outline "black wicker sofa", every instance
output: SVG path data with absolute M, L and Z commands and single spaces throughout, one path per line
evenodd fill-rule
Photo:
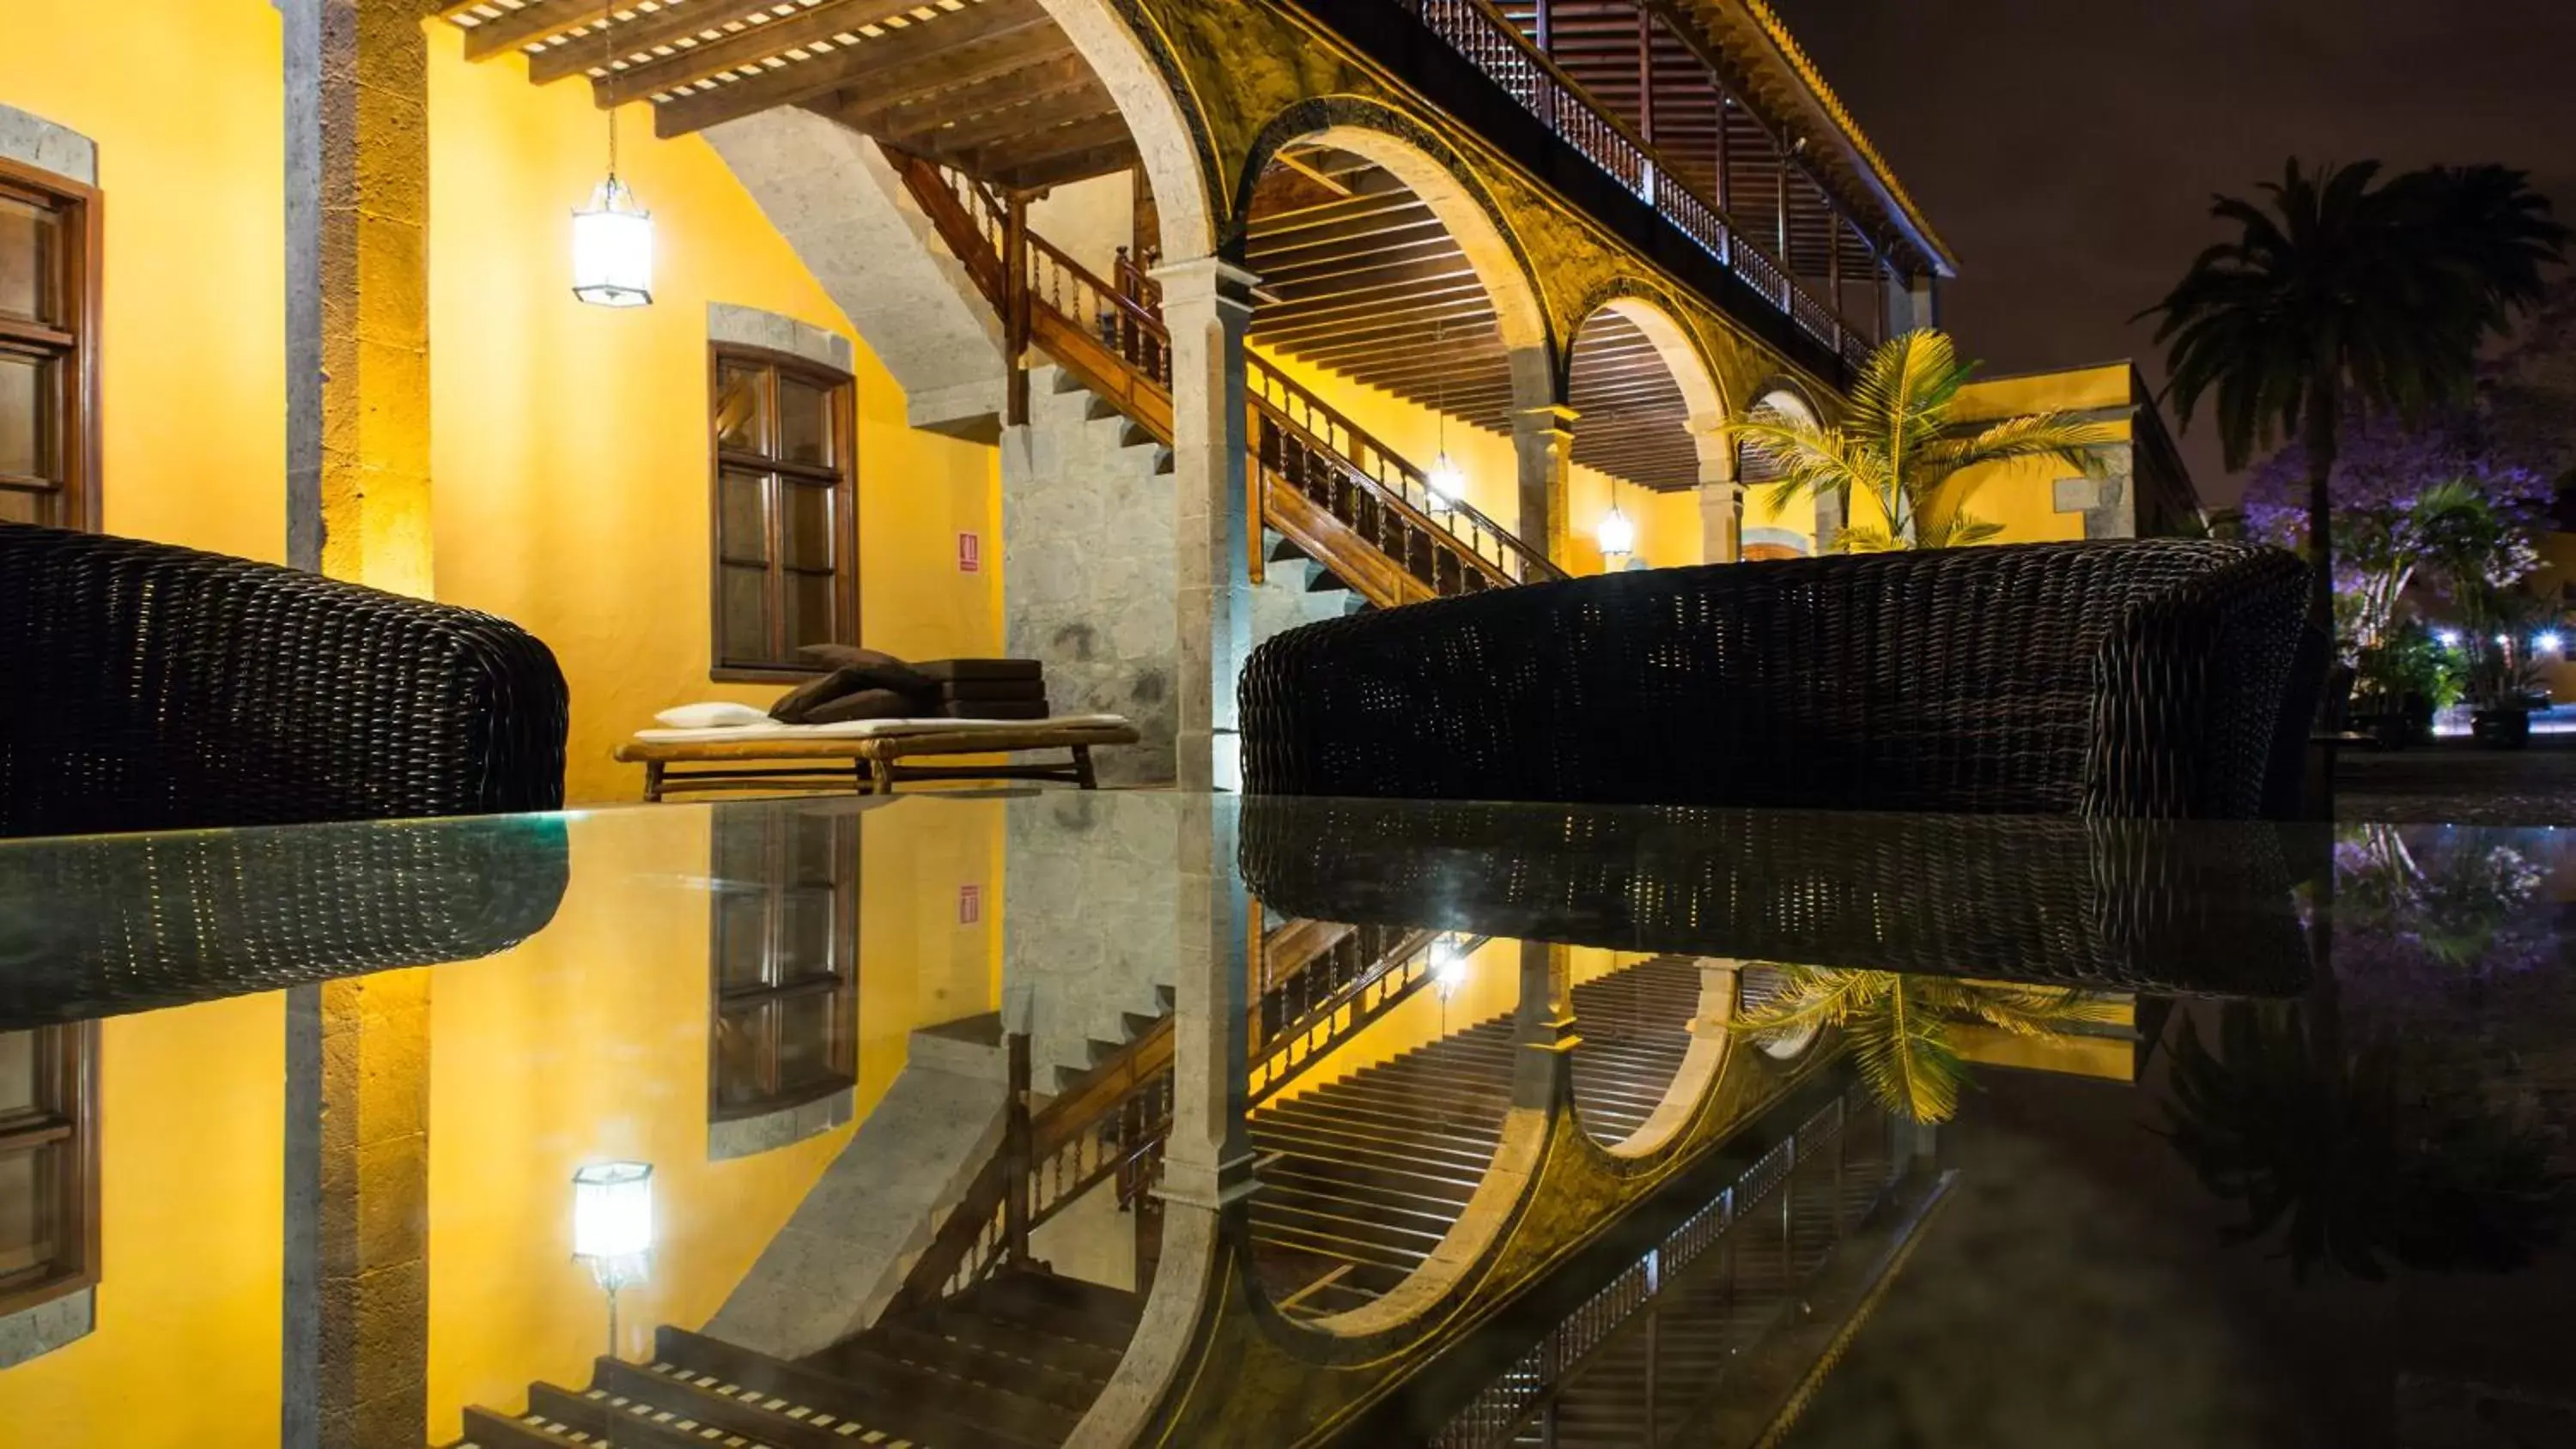
M 517 625 L 469 610 L 385 593 L 299 571 L 149 542 L 24 525 L 0 525 L 0 836 L 458 815 L 550 809 L 562 804 L 567 688 L 549 650 Z
M 1309 625 L 1266 640 L 1243 673 L 1240 695 L 1247 790 L 1269 794 L 2153 817 L 2252 818 L 2292 814 L 2322 654 L 2300 625 L 2304 566 L 2287 553 L 2233 543 L 2159 541 L 1986 547 L 1642 571 L 1506 589 Z

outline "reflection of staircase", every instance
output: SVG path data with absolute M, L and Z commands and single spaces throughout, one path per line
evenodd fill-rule
M 803 1361 L 787 1362 L 680 1329 L 662 1327 L 650 1365 L 599 1359 L 586 1390 L 536 1384 L 521 1415 L 470 1407 L 461 1449 L 510 1449 L 611 1443 L 643 1449 L 747 1449 L 844 1449 L 856 1445 L 1052 1446 L 1062 1443 L 1108 1381 L 1137 1326 L 1141 1297 L 1031 1269 L 997 1275 L 957 1298 L 905 1312 Z
M 1310 591 L 1345 586 L 1379 608 L 1564 576 L 1560 569 L 1476 509 L 1435 494 L 1423 472 L 1259 358 L 1249 358 L 1246 371 L 1253 426 L 1249 467 L 1261 531 L 1251 566 L 1256 584 L 1273 562 L 1310 561 L 1322 571 L 1307 580 Z M 1046 354 L 1093 397 L 1094 416 L 1128 418 L 1131 444 L 1172 445 L 1171 344 L 1160 314 L 1158 287 L 1124 264 L 1116 283 L 1102 280 L 1026 228 L 1025 214 L 979 183 L 927 161 L 888 151 L 913 195 L 1006 326 L 1006 351 L 1016 360 L 1031 348 Z
M 1642 1282 L 1613 1282 L 1528 1352 L 1433 1442 L 1443 1449 L 1471 1449 L 1504 1442 L 1575 1449 L 1664 1443 L 1703 1418 L 1715 1397 L 1729 1392 L 1750 1353 L 1810 1311 L 1808 1291 L 1837 1248 L 1869 1221 L 1903 1170 L 1885 1113 L 1856 1092 L 1813 1116 L 1794 1136 L 1749 1168 L 1721 1204 L 1713 1204 L 1670 1234 L 1657 1253 L 1657 1271 L 1622 1275 Z
M 1319 1316 L 1359 1306 L 1386 1294 L 1429 1257 L 1481 1183 L 1497 1145 L 1510 1100 L 1515 1025 L 1504 1017 L 1483 1021 L 1255 1113 L 1251 1125 L 1260 1189 L 1251 1204 L 1260 1270 L 1284 1310 L 1299 1316 Z M 1573 1003 L 1582 1039 L 1571 1060 L 1576 1103 L 1589 1129 L 1612 1141 L 1627 1136 L 1657 1108 L 1686 1054 L 1700 1002 L 1701 967 L 1689 957 L 1656 957 L 1574 987 Z

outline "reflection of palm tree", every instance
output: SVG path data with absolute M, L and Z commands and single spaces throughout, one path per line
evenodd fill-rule
M 1954 1025 L 1977 1022 L 2025 1038 L 2063 1038 L 2068 1027 L 2112 1020 L 2112 1005 L 2081 991 L 1965 981 L 1947 977 L 1781 964 L 1769 968 L 1778 973 L 1779 987 L 1769 999 L 1738 1013 L 1730 1029 L 1748 1037 L 1784 1037 L 1824 1025 L 1844 1031 L 1857 1071 L 1885 1108 L 1918 1122 L 1937 1123 L 1953 1117 L 1968 1071 L 1950 1037 Z
M 2211 1052 L 2187 1018 L 2172 1051 L 2172 1098 L 2165 1106 L 2166 1134 L 2213 1194 L 2245 1203 L 2246 1221 L 2227 1231 L 2232 1242 L 2258 1240 L 2283 1227 L 2283 1250 L 2299 1280 L 2321 1259 L 2358 1278 L 2384 1279 L 2383 1256 L 2414 1269 L 2503 1271 L 2518 1266 L 2554 1236 L 2558 1184 L 2537 1136 L 2521 1124 L 2474 1113 L 2411 1114 L 2400 1110 L 2398 1047 L 2384 1039 L 2345 1051 L 2336 1014 L 2297 1004 L 2234 1002 L 2223 1008 L 2218 1052 Z

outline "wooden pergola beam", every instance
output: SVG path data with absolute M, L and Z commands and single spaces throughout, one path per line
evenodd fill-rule
M 604 45 L 616 60 L 623 60 L 739 22 L 752 13 L 770 11 L 780 0 L 667 0 L 663 8 L 650 14 L 636 13 L 615 23 Z M 601 66 L 600 48 L 569 40 L 529 54 L 529 78 L 538 85 L 548 84 Z
M 1054 23 L 1028 0 L 990 0 L 962 10 L 939 12 L 935 17 L 814 59 L 783 65 L 743 79 L 715 83 L 656 104 L 656 134 L 664 138 L 689 134 L 724 121 L 907 72 L 910 83 L 924 85 L 934 75 L 967 73 L 977 66 L 991 66 L 998 56 L 1022 57 L 1062 43 Z
M 850 34 L 919 8 L 923 0 L 830 0 L 783 18 L 775 17 L 749 24 L 720 38 L 674 49 L 670 54 L 615 70 L 593 81 L 596 98 L 603 107 L 616 99 L 661 94 L 726 71 L 745 68 L 796 49 L 832 43 L 835 36 Z M 943 22 L 936 19 L 917 23 L 929 28 Z M 856 49 L 872 42 L 863 37 Z
M 1115 102 L 1098 82 L 1087 76 L 1052 91 L 1031 92 L 1024 103 L 951 119 L 939 117 L 938 124 L 879 136 L 881 140 L 932 155 L 958 155 L 1021 135 L 1118 116 Z
M 863 120 L 843 111 L 826 110 L 834 119 L 890 144 L 906 145 L 915 137 L 927 136 L 953 124 L 963 124 L 1002 107 L 1098 86 L 1097 79 L 1078 54 L 1067 51 L 1009 71 L 892 104 L 874 96 Z
M 531 41 L 586 26 L 609 14 L 615 7 L 613 3 L 596 3 L 592 0 L 531 0 L 530 4 L 496 18 L 483 21 L 467 31 L 464 48 L 466 58 L 475 62 L 506 53 Z

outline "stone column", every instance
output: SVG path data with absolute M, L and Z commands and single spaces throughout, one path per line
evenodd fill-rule
M 1251 1191 L 1251 1148 L 1246 1124 L 1249 1054 L 1249 899 L 1237 867 L 1239 800 L 1183 796 L 1180 801 L 1177 872 L 1180 893 L 1176 914 L 1173 1126 L 1168 1137 L 1161 1195 L 1169 1202 L 1213 1212 L 1238 1200 Z
M 1893 336 L 1912 330 L 1938 327 L 1940 323 L 1936 280 L 1927 274 L 1893 277 L 1894 284 L 1886 288 L 1887 314 L 1885 321 L 1887 335 Z
M 1518 468 L 1518 510 L 1514 528 L 1523 541 L 1544 550 L 1547 558 L 1563 567 L 1568 557 L 1570 530 L 1568 510 L 1575 411 L 1562 405 L 1552 404 L 1516 410 L 1513 419 Z
M 418 597 L 431 592 L 426 216 L 428 186 L 425 16 L 437 7 L 426 0 L 275 0 L 284 17 L 288 379 L 288 559 L 296 566 Z
M 423 0 L 275 0 L 283 18 L 287 304 L 287 551 L 290 564 L 396 592 L 426 597 L 432 590 L 427 329 L 427 3 Z M 279 1440 L 287 1446 L 419 1446 L 426 1432 L 428 972 L 414 969 L 290 990 L 287 1001 L 282 1406 Z
M 1734 449 L 1724 438 L 1725 418 L 1713 415 L 1695 415 L 1687 422 L 1697 456 L 1697 489 L 1703 526 L 1703 563 L 1740 562 L 1742 557 L 1744 489 L 1736 479 Z
M 1580 1040 L 1571 998 L 1571 947 L 1532 941 L 1519 942 L 1521 986 L 1515 1021 L 1518 1047 L 1514 1076 L 1514 1105 L 1543 1109 L 1571 1095 L 1571 1055 Z
M 1249 445 L 1244 346 L 1256 276 L 1215 256 L 1163 264 L 1153 274 L 1163 285 L 1163 313 L 1172 337 L 1176 503 L 1177 688 L 1177 780 L 1183 790 L 1235 789 L 1241 780 L 1235 685 L 1249 648 L 1251 600 L 1249 557 L 1253 523 L 1248 511 L 1245 467 Z
M 1571 471 L 1572 425 L 1577 413 L 1558 403 L 1552 356 L 1543 345 L 1516 346 L 1509 355 L 1517 468 L 1517 500 L 1510 526 L 1521 539 L 1561 566 L 1566 562 L 1569 524 L 1567 506 Z

